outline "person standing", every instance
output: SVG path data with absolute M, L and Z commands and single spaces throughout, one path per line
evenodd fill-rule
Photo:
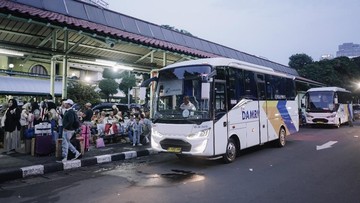
M 142 146 L 142 144 L 140 142 L 140 136 L 142 133 L 142 126 L 140 122 L 138 121 L 140 120 L 139 116 L 136 116 L 135 118 L 135 122 L 133 124 L 133 146 L 139 145 L 137 146 Z
M 143 142 L 144 144 L 148 144 L 150 142 L 151 134 L 151 129 L 152 123 L 150 119 L 149 121 L 149 119 L 145 117 L 145 113 L 141 113 L 143 114 L 140 114 L 140 119 L 141 117 L 140 123 L 142 126 L 142 136 L 144 140 Z
M 31 104 L 29 103 L 27 103 L 22 106 L 22 110 L 20 120 L 21 129 L 20 134 L 21 140 L 25 140 L 25 134 L 26 128 L 27 130 L 29 126 L 29 122 L 31 118 L 30 116 L 31 106 Z
M 85 106 L 85 110 L 83 116 L 82 114 L 83 119 L 83 123 L 87 125 L 90 125 L 91 127 L 92 122 L 91 124 L 91 120 L 93 115 L 93 110 L 91 109 L 92 105 L 91 103 L 86 103 Z
M 77 116 L 73 109 L 71 109 L 71 107 L 74 103 L 71 99 L 67 99 L 67 100 L 63 102 L 66 110 L 65 111 L 63 119 L 63 131 L 62 138 L 63 136 L 62 143 L 62 160 L 60 161 L 64 162 L 67 161 L 68 151 L 69 150 L 75 154 L 75 156 L 72 160 L 79 158 L 80 154 L 81 155 L 79 151 L 71 144 L 70 140 L 75 132 L 74 123 L 78 121 L 76 121 L 76 116 Z
M 14 153 L 16 149 L 20 149 L 21 145 L 20 140 L 20 132 L 21 124 L 20 126 L 21 109 L 18 108 L 17 102 L 15 99 L 11 99 L 9 100 L 8 101 L 8 107 L 4 115 L 1 120 L 1 127 L 4 127 L 5 134 L 4 141 L 4 148 L 6 152 L 6 154 L 10 154 Z

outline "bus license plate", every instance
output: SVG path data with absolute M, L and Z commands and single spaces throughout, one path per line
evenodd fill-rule
M 181 152 L 181 148 L 179 147 L 170 147 L 166 150 L 168 150 L 168 152 L 172 152 L 177 153 Z

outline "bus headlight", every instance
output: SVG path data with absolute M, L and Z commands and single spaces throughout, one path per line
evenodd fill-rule
M 336 117 L 336 114 L 332 114 L 332 115 L 326 117 L 328 118 L 332 118 Z
M 163 136 L 161 133 L 153 129 L 152 132 L 152 136 L 159 138 L 162 138 Z
M 205 129 L 207 130 L 204 130 L 194 133 L 189 134 L 187 137 L 189 139 L 196 139 L 203 138 L 207 138 L 210 132 L 210 129 Z
M 306 117 L 311 118 L 315 118 L 309 114 L 306 114 Z

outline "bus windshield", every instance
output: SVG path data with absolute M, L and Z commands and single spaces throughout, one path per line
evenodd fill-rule
M 314 112 L 333 112 L 337 110 L 338 107 L 339 106 L 334 104 L 334 97 L 335 93 L 330 91 L 319 91 L 315 92 L 309 92 L 308 95 L 308 100 L 307 111 Z
M 197 120 L 198 122 L 210 119 L 209 110 L 209 98 L 209 93 L 202 92 L 202 86 L 209 85 L 209 81 L 206 80 L 207 76 L 211 71 L 211 67 L 207 65 L 203 65 L 199 66 L 193 66 L 179 67 L 159 71 L 157 87 L 154 97 L 154 117 L 155 121 L 171 123 L 190 123 Z

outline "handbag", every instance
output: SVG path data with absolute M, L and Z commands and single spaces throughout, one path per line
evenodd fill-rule
M 97 139 L 96 140 L 96 148 L 100 148 L 105 147 L 105 144 L 103 138 L 99 138 Z
M 25 129 L 24 134 L 25 139 L 31 139 L 35 137 L 34 134 L 35 136 L 35 129 L 33 128 L 27 128 L 29 129 Z

